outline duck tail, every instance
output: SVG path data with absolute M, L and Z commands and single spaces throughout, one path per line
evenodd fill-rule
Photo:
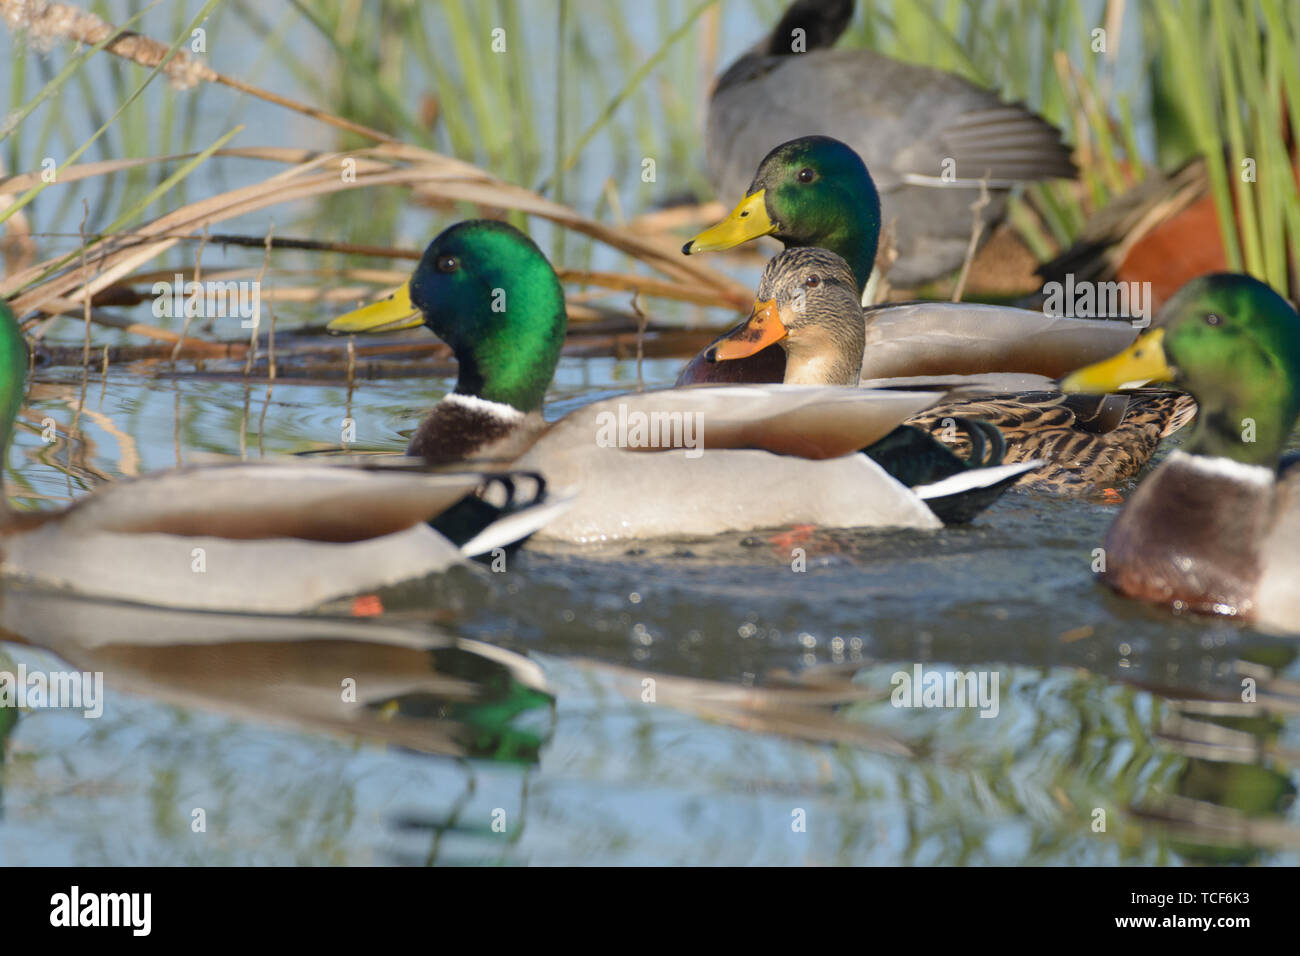
M 965 434 L 969 444 L 969 453 L 961 457 L 925 429 L 904 425 L 863 451 L 894 477 L 911 488 L 945 524 L 968 522 L 993 502 L 1025 473 L 1040 465 L 1038 461 L 1004 464 L 1006 442 L 1000 430 L 989 422 L 954 416 L 951 423 Z
M 832 47 L 846 29 L 854 14 L 855 0 L 796 0 L 786 10 L 779 22 L 768 38 L 765 53 L 774 57 Z M 793 43 L 794 32 L 797 28 L 803 31 L 803 46 L 795 50 Z
M 574 496 L 557 495 L 548 491 L 544 477 L 536 472 L 485 473 L 483 486 L 428 523 L 459 548 L 467 558 L 486 557 L 499 549 L 513 551 L 534 533 L 570 507 Z
M 967 523 L 989 506 L 1026 473 L 1044 464 L 1040 459 L 1032 461 L 973 468 L 929 484 L 916 486 L 912 489 L 945 524 Z
M 1198 406 L 1194 398 L 1189 395 L 1177 395 L 1173 400 L 1173 408 L 1161 432 L 1161 438 L 1167 437 L 1180 430 L 1195 418 L 1198 411 Z
M 934 482 L 969 469 L 1003 464 L 1006 448 L 1005 438 L 997 427 L 985 421 L 955 416 L 943 419 L 945 427 L 949 424 L 966 436 L 959 453 L 948 443 L 937 438 L 926 428 L 909 425 L 900 425 L 887 435 L 863 451 L 904 485 L 915 486 Z

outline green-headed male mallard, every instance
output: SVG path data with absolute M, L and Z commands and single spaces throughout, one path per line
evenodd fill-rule
M 969 240 L 972 202 L 979 197 L 979 181 L 987 176 L 991 203 L 982 212 L 988 224 L 1000 219 L 1010 190 L 1015 184 L 1056 177 L 1073 178 L 1077 172 L 1057 129 L 1021 105 L 1005 103 L 997 95 L 954 74 L 896 60 L 866 49 L 830 50 L 853 17 L 853 0 L 796 0 L 771 33 L 729 66 L 720 76 L 710 98 L 706 134 L 709 176 L 719 196 L 735 196 L 745 187 L 756 162 L 778 144 L 811 134 L 834 133 L 856 149 L 874 172 L 881 192 L 884 222 L 892 224 L 899 257 L 891 269 L 890 280 L 902 287 L 914 286 L 954 271 L 963 261 Z
M 1062 396 L 1051 383 L 1074 367 L 1112 355 L 1134 342 L 1138 331 L 1128 322 L 1058 317 L 1013 307 L 947 302 L 920 302 L 866 307 L 862 385 L 881 386 L 894 379 L 921 388 L 963 384 L 979 385 L 987 397 L 930 408 L 911 422 L 949 440 L 954 437 L 950 424 L 955 417 L 982 419 L 999 428 L 1007 441 L 1007 462 L 1040 459 L 1045 463 L 1021 481 L 1021 487 L 1071 493 L 1099 490 L 1138 473 L 1161 439 L 1179 429 L 1194 412 L 1192 400 L 1176 392 L 1156 391 L 1120 397 Z M 871 273 L 880 229 L 876 191 L 869 170 L 850 146 L 826 136 L 806 136 L 776 147 L 761 162 L 748 194 L 726 219 L 686 244 L 684 253 L 728 248 L 764 235 L 774 235 L 791 248 L 819 246 L 846 259 L 860 286 Z M 735 362 L 713 362 L 711 346 L 691 361 L 677 381 L 681 385 L 720 381 L 741 383 L 782 380 L 785 356 L 773 345 Z
M 554 371 L 568 321 L 563 290 L 548 260 L 527 236 L 505 223 L 481 220 L 456 223 L 431 241 L 410 281 L 391 297 L 332 321 L 335 332 L 385 331 L 425 324 L 454 350 L 459 367 L 456 389 L 433 408 L 414 434 L 407 452 L 434 461 L 504 462 L 544 474 L 553 486 L 577 489 L 575 507 L 542 530 L 542 537 L 589 541 L 665 536 L 690 537 L 792 525 L 938 527 L 941 523 L 922 498 L 932 489 L 936 498 L 1005 481 L 1020 468 L 988 468 L 914 492 L 859 452 L 890 434 L 904 419 L 933 404 L 943 393 L 783 386 L 667 390 L 620 396 L 587 406 L 548 426 L 541 416 L 544 393 Z
M 926 375 L 962 375 L 1013 372 L 1058 378 L 1083 362 L 1099 360 L 1131 344 L 1137 332 L 1126 322 L 1057 317 L 1014 307 L 948 302 L 915 302 L 868 307 L 862 379 Z M 873 269 L 880 232 L 879 200 L 871 173 L 855 150 L 837 139 L 821 135 L 801 137 L 776 147 L 761 161 L 745 197 L 726 218 L 683 245 L 685 255 L 727 249 L 769 234 L 782 241 L 786 248 L 820 247 L 838 254 L 850 265 L 859 289 L 864 289 Z M 775 349 L 762 353 L 772 359 L 761 368 L 740 372 L 747 363 L 734 363 L 730 369 L 711 366 L 703 352 L 683 371 L 679 385 L 718 380 L 741 382 L 781 380 L 782 355 Z
M 71 594 L 177 608 L 288 613 L 308 610 L 328 601 L 434 573 L 525 537 L 562 508 L 539 500 L 485 523 L 461 545 L 451 541 L 425 523 L 468 503 L 498 480 L 513 489 L 513 476 L 470 471 L 431 473 L 426 465 L 356 467 L 351 465 L 298 462 L 204 466 L 157 473 L 99 488 L 61 511 L 14 511 L 0 486 L 0 578 L 21 579 Z M 0 303 L 0 452 L 7 453 L 16 415 L 23 401 L 27 361 L 23 338 L 11 311 Z
M 1264 283 L 1242 274 L 1215 274 L 1188 282 L 1164 307 L 1159 325 L 1118 356 L 1074 372 L 1062 383 L 1067 392 L 1117 388 L 1131 382 L 1172 381 L 1193 395 L 1201 407 L 1197 423 L 1184 449 L 1174 452 L 1140 484 L 1110 528 L 1104 543 L 1104 581 L 1124 595 L 1201 612 L 1238 616 L 1269 629 L 1300 633 L 1300 462 L 1282 456 L 1300 413 L 1300 317 L 1292 306 Z

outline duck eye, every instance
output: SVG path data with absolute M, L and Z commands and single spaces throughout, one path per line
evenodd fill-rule
M 451 255 L 445 255 L 438 257 L 436 262 L 436 266 L 438 270 L 444 273 L 449 273 L 457 271 L 460 266 L 458 258 Z
M 815 274 L 811 274 L 805 278 L 805 286 L 809 288 L 813 288 L 819 285 L 821 281 L 819 276 Z
M 815 179 L 816 175 L 814 170 L 806 166 L 797 173 L 797 180 L 801 183 L 805 184 L 810 183 Z
M 1219 326 L 1222 322 L 1222 317 L 1215 313 L 1207 313 L 1204 317 L 1205 323 L 1210 326 Z

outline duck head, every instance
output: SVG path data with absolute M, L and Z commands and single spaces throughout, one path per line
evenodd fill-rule
M 1294 307 L 1265 283 L 1246 275 L 1222 273 L 1196 278 L 1182 287 L 1161 310 L 1152 328 L 1119 355 L 1071 373 L 1062 383 L 1063 391 L 1104 392 L 1151 382 L 1169 382 L 1191 394 L 1198 402 L 1198 421 L 1186 452 L 1228 458 L 1247 464 L 1275 464 L 1300 414 L 1300 319 Z
M 539 410 L 554 373 L 566 332 L 567 316 L 562 287 L 547 259 L 529 237 L 506 223 L 488 220 L 469 220 L 450 226 L 430 243 L 410 280 L 388 298 L 335 319 L 327 327 L 335 333 L 386 332 L 425 325 L 452 348 L 458 363 L 457 393 L 506 404 L 525 412 Z
M 797 248 L 785 250 L 767 263 L 750 318 L 710 348 L 709 360 L 724 361 L 747 357 L 774 343 L 786 352 L 785 384 L 856 385 L 859 379 L 865 340 L 865 324 L 853 273 L 847 263 L 837 254 L 821 248 Z
M 857 286 L 864 288 L 873 267 L 879 238 L 881 219 L 879 194 L 865 165 L 853 148 L 828 136 L 804 136 L 776 147 L 763 159 L 745 198 L 719 223 L 701 233 L 682 247 L 685 254 L 726 249 L 767 234 L 778 238 L 788 247 L 817 247 L 833 251 L 849 263 Z

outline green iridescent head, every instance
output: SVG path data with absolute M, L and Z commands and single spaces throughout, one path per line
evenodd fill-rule
M 1272 462 L 1280 454 L 1300 414 L 1300 317 L 1291 305 L 1267 285 L 1246 275 L 1220 274 L 1197 279 L 1184 286 L 1165 307 L 1161 327 L 1165 329 L 1164 351 L 1175 372 L 1175 381 L 1197 398 L 1199 427 L 1194 443 L 1198 450 L 1256 463 Z
M 685 254 L 729 248 L 762 235 L 773 235 L 790 247 L 819 247 L 834 252 L 848 262 L 860 288 L 864 288 L 872 270 L 880 234 L 881 214 L 879 195 L 865 164 L 850 146 L 827 136 L 804 136 L 776 147 L 762 161 L 746 196 L 727 218 L 684 245 Z
M 506 404 L 525 412 L 540 409 L 559 357 L 568 324 L 562 287 L 547 259 L 529 237 L 506 223 L 488 220 L 468 220 L 449 227 L 430 243 L 410 281 L 390 298 L 334 320 L 328 327 L 334 332 L 389 331 L 424 324 L 452 348 L 460 367 L 456 392 Z
M 1170 381 L 1189 392 L 1198 402 L 1197 424 L 1186 451 L 1230 458 L 1247 464 L 1274 464 L 1300 416 L 1300 317 L 1290 304 L 1266 284 L 1247 275 L 1223 273 L 1198 278 L 1184 285 L 1160 312 L 1154 328 L 1121 354 L 1070 375 L 1062 385 L 1068 391 L 1105 391 L 1133 381 Z
M 0 301 L 0 467 L 3 467 L 3 456 L 7 452 L 14 422 L 24 397 L 28 357 L 22 334 L 12 312 L 4 303 Z

